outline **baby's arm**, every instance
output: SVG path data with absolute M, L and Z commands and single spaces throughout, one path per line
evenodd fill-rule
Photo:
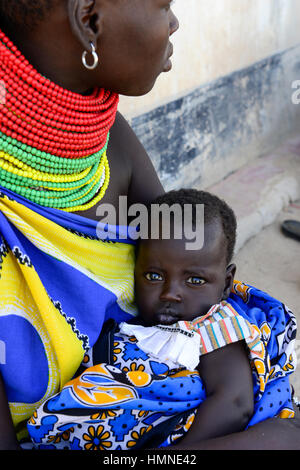
M 189 431 L 185 437 L 178 445 L 178 447 L 186 448 L 190 445 L 194 445 L 204 440 L 226 435 L 243 430 L 249 421 L 253 413 L 253 383 L 250 365 L 244 341 L 240 341 L 229 345 L 202 356 L 198 368 L 201 377 L 205 385 L 207 397 L 203 403 L 199 406 L 195 419 Z

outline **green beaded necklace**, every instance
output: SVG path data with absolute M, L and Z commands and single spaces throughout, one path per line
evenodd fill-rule
M 38 73 L 0 28 L 0 80 L 5 86 L 5 101 L 0 103 L 0 185 L 21 195 L 36 203 L 49 207 L 70 211 L 86 210 L 94 205 L 102 198 L 109 183 L 110 172 L 106 153 L 109 139 L 109 132 L 115 120 L 119 98 L 118 94 L 96 87 L 88 97 L 66 90 Z

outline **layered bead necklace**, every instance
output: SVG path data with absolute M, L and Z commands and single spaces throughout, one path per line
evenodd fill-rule
M 60 209 L 68 212 L 86 210 L 95 205 L 103 196 L 108 186 L 110 176 L 108 160 L 106 152 L 109 138 L 109 132 L 115 120 L 119 98 L 117 94 L 98 88 L 90 96 L 84 96 L 65 90 L 37 72 L 4 33 L 0 29 L 0 85 L 2 89 L 0 95 L 0 185 L 34 202 L 47 207 Z

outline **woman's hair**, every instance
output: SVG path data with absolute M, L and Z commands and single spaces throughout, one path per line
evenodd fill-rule
M 179 204 L 184 209 L 184 204 L 190 204 L 192 207 L 192 223 L 196 225 L 196 211 L 195 207 L 198 203 L 204 205 L 204 223 L 209 223 L 216 220 L 220 220 L 222 225 L 227 244 L 226 245 L 227 255 L 226 259 L 228 264 L 233 257 L 236 238 L 237 223 L 235 214 L 225 201 L 213 194 L 208 192 L 194 189 L 180 189 L 170 191 L 156 198 L 149 206 L 150 209 L 151 204 L 165 204 L 170 207 L 175 204 Z
M 58 0 L 0 0 L 0 28 L 5 30 L 6 29 L 10 30 L 13 28 L 17 28 L 28 32 L 33 30 L 45 17 L 47 13 L 56 4 Z

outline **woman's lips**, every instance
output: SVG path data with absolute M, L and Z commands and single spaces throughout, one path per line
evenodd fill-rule
M 169 52 L 168 57 L 164 66 L 164 67 L 163 71 L 166 72 L 170 71 L 172 67 L 172 63 L 170 59 L 170 58 L 173 54 L 173 46 L 171 42 L 170 44 L 170 48 Z

